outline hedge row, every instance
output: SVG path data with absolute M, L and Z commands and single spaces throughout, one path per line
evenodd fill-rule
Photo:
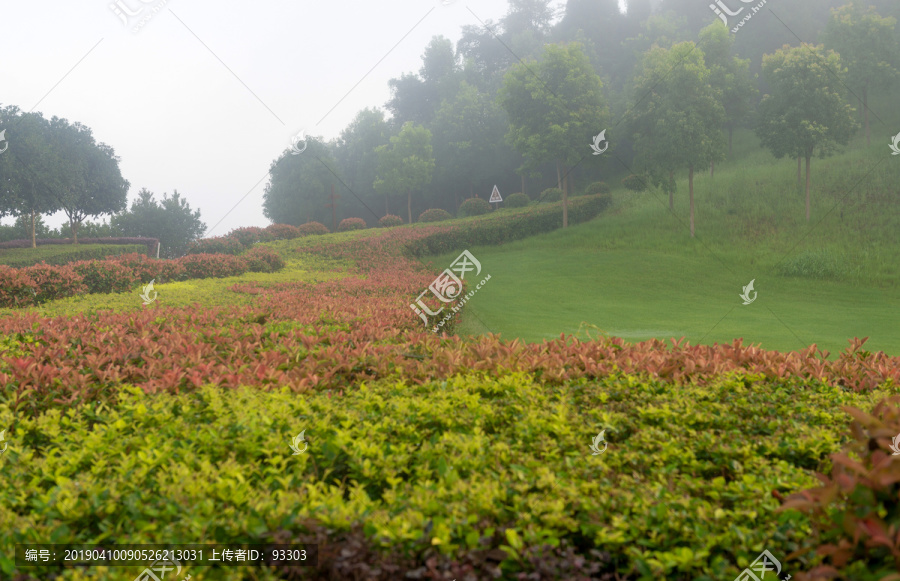
M 0 251 L 0 263 L 16 268 L 31 266 L 42 262 L 52 265 L 64 264 L 81 260 L 89 260 L 102 259 L 108 256 L 119 255 L 138 252 L 145 253 L 145 245 L 126 245 L 118 246 L 105 244 L 101 245 L 86 245 L 81 249 L 82 244 L 70 247 L 65 247 L 54 245 L 40 246 L 36 248 L 6 249 Z
M 119 237 L 115 238 L 83 238 L 79 239 L 79 244 L 102 244 L 125 245 L 139 244 L 145 246 L 147 250 L 147 254 L 155 256 L 159 240 L 154 238 L 130 237 Z M 31 240 L 19 239 L 0 243 L 0 249 L 15 248 L 31 248 Z M 37 246 L 50 245 L 74 245 L 74 240 L 70 238 L 62 239 L 36 239 Z
M 62 265 L 41 264 L 17 269 L 0 264 L 0 307 L 25 307 L 37 305 L 48 301 L 82 294 L 127 292 L 139 283 L 145 284 L 153 280 L 159 283 L 192 279 L 237 276 L 246 272 L 273 272 L 285 266 L 284 260 L 273 250 L 259 246 L 248 251 L 241 256 L 234 256 L 219 254 L 194 254 L 173 260 L 148 259 L 143 255 L 134 254 L 107 257 L 106 260 L 78 261 Z

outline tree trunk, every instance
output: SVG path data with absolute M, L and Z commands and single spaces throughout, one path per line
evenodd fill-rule
M 408 212 L 409 224 L 412 224 L 411 209 L 411 189 L 409 189 L 408 192 Z
M 732 154 L 733 136 L 733 127 L 729 127 L 729 158 L 730 158 Z
M 863 103 L 865 122 L 865 131 L 867 142 L 867 146 L 871 146 L 870 134 L 869 115 L 869 111 L 867 105 L 867 87 L 863 86 Z
M 674 212 L 674 202 L 673 197 L 674 193 L 672 188 L 672 184 L 674 180 L 674 171 L 669 171 L 669 193 L 670 211 Z
M 526 194 L 525 189 L 525 182 L 524 173 L 521 178 L 522 187 L 521 189 L 523 194 Z
M 806 155 L 806 220 L 809 221 L 810 219 L 810 171 L 811 153 Z
M 563 189 L 561 176 L 560 173 L 560 163 L 561 162 L 557 161 L 557 167 L 558 185 L 558 189 L 562 190 Z
M 565 165 L 562 165 L 563 171 L 563 214 L 563 228 L 567 228 L 568 224 L 567 208 L 568 206 L 568 182 L 567 169 Z
M 713 160 L 710 165 L 710 176 L 713 177 L 714 175 L 714 169 L 715 163 Z
M 802 188 L 801 163 L 802 156 L 798 154 L 797 163 L 797 172 L 798 190 L 799 192 Z
M 77 233 L 77 224 L 73 221 L 70 220 L 70 223 L 73 234 L 73 242 L 74 244 L 78 244 Z
M 690 207 L 690 231 L 692 239 L 695 235 L 694 220 L 694 214 L 693 179 L 694 169 L 692 164 L 689 168 L 689 185 Z
M 32 208 L 31 217 L 31 232 L 32 248 L 36 248 L 36 244 L 35 223 L 35 214 Z

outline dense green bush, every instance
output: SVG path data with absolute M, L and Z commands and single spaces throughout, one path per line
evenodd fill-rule
M 233 238 L 239 241 L 244 248 L 249 249 L 254 243 L 271 241 L 275 239 L 272 233 L 262 228 L 256 227 L 243 227 L 232 230 L 226 237 Z
M 642 192 L 647 190 L 650 179 L 646 176 L 632 174 L 623 179 L 621 182 L 626 189 L 636 192 Z
M 366 229 L 367 227 L 366 223 L 363 219 L 356 217 L 351 217 L 342 220 L 338 225 L 338 231 L 342 232 Z
M 126 292 L 133 288 L 140 280 L 133 270 L 122 264 L 107 260 L 93 260 L 91 261 L 81 261 L 72 264 L 73 270 L 82 277 L 88 293 L 103 293 Z
M 400 216 L 388 214 L 379 220 L 379 225 L 382 227 L 394 227 L 399 226 L 404 224 L 403 220 Z
M 244 246 L 238 239 L 226 236 L 202 239 L 189 242 L 186 251 L 188 255 L 201 254 L 222 254 L 237 255 L 241 253 L 245 250 Z
M 585 191 L 586 196 L 587 195 L 606 194 L 610 193 L 610 187 L 605 182 L 600 181 L 589 184 Z
M 452 219 L 452 215 L 448 212 L 442 209 L 428 209 L 418 216 L 418 222 L 438 222 Z
M 286 264 L 283 258 L 275 251 L 265 246 L 257 246 L 246 252 L 240 257 L 247 261 L 250 272 L 275 272 L 285 267 Z
M 546 188 L 541 194 L 539 199 L 541 203 L 553 203 L 561 201 L 563 196 L 563 192 L 558 188 Z
M 317 235 L 321 235 L 328 234 L 329 232 L 328 228 L 323 224 L 314 221 L 303 224 L 297 228 L 302 236 Z
M 264 229 L 271 235 L 273 240 L 288 240 L 297 238 L 303 236 L 299 229 L 295 226 L 287 224 L 272 224 Z
M 491 210 L 491 206 L 487 201 L 480 198 L 471 198 L 464 201 L 459 208 L 459 217 L 468 217 L 481 215 L 489 213 Z
M 34 248 L 24 248 L 0 249 L 0 264 L 4 264 L 18 268 L 30 266 L 44 262 L 45 264 L 60 265 L 85 260 L 102 259 L 106 257 L 136 252 L 147 253 L 147 247 L 142 244 L 119 245 L 99 244 L 43 245 Z
M 180 259 L 188 278 L 220 278 L 240 275 L 249 270 L 248 262 L 241 257 L 225 254 L 191 254 Z
M 518 208 L 527 206 L 531 200 L 526 194 L 522 193 L 514 193 L 507 198 L 504 203 L 507 208 Z

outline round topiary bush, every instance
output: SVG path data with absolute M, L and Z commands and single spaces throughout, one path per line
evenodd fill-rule
M 448 212 L 442 209 L 429 209 L 419 215 L 418 222 L 437 222 L 452 219 L 452 215 Z
M 543 191 L 540 196 L 540 201 L 543 203 L 553 203 L 562 200 L 563 194 L 562 190 L 558 188 L 548 188 Z
M 399 226 L 404 224 L 403 220 L 400 216 L 388 214 L 379 220 L 379 225 L 382 227 L 394 227 Z
M 271 233 L 259 227 L 243 227 L 232 230 L 226 237 L 237 239 L 245 248 L 249 248 L 258 242 L 266 242 L 274 239 Z
M 299 229 L 295 226 L 287 224 L 272 224 L 265 228 L 265 230 L 272 238 L 274 240 L 288 240 L 300 237 L 302 234 Z
M 526 194 L 522 193 L 515 193 L 511 195 L 504 201 L 507 208 L 518 208 L 527 206 L 530 202 L 530 198 Z
M 464 201 L 459 208 L 459 213 L 460 217 L 466 217 L 482 215 L 490 212 L 491 210 L 490 204 L 487 201 L 480 198 L 471 198 Z
M 300 232 L 301 236 L 318 235 L 328 234 L 330 232 L 325 225 L 318 222 L 309 222 L 298 227 L 298 229 Z
M 590 184 L 586 189 L 585 194 L 588 195 L 605 194 L 610 193 L 610 188 L 605 182 L 599 181 Z
M 341 232 L 366 229 L 367 227 L 366 223 L 363 219 L 356 217 L 351 217 L 342 220 L 338 226 L 338 231 Z
M 636 192 L 642 192 L 647 190 L 649 179 L 645 176 L 641 176 L 632 174 L 625 178 L 621 182 L 626 189 Z

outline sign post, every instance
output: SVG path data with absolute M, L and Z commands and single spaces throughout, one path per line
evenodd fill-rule
M 489 201 L 489 202 L 493 204 L 503 202 L 501 197 L 498 189 L 495 184 Z M 495 209 L 497 208 L 495 205 Z

